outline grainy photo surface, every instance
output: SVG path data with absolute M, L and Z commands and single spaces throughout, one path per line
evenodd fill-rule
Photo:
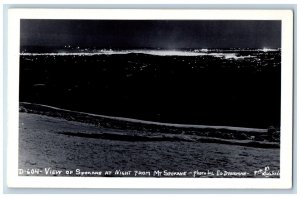
M 20 43 L 19 140 L 19 176 L 77 176 L 100 177 L 150 177 L 225 178 L 280 178 L 280 170 L 281 36 L 281 21 L 267 20 L 57 20 L 21 19 Z

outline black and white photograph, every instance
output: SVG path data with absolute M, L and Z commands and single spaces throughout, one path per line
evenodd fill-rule
M 142 19 L 70 19 L 20 18 L 18 101 L 18 177 L 53 177 L 146 178 L 176 178 L 211 179 L 222 178 L 281 179 L 282 150 L 281 143 L 284 133 L 282 129 L 282 36 L 283 20 L 257 19 Z

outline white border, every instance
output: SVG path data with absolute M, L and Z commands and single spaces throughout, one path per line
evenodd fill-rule
M 74 10 L 68 9 L 10 9 L 8 13 L 8 76 L 7 89 L 8 129 L 7 133 L 8 137 L 7 160 L 7 183 L 8 187 L 69 188 L 145 188 L 212 189 L 288 189 L 292 187 L 292 132 L 293 64 L 293 13 L 288 10 L 177 10 L 173 10 L 117 9 L 110 10 L 106 9 L 89 10 L 79 9 Z M 76 177 L 37 177 L 33 176 L 27 177 L 18 176 L 18 123 L 19 116 L 18 112 L 19 98 L 19 58 L 20 36 L 20 19 L 26 19 L 132 19 L 182 19 L 197 20 L 201 19 L 244 20 L 282 20 L 282 76 L 281 99 L 281 136 L 280 167 L 281 175 L 280 179 L 276 178 L 246 178 L 181 178 L 176 179 L 172 178 L 102 178 Z

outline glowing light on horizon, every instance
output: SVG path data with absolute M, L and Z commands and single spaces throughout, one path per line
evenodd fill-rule
M 276 51 L 278 49 L 273 49 L 264 47 L 262 50 L 263 52 Z

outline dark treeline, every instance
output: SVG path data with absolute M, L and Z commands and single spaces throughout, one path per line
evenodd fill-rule
M 156 56 L 143 54 L 76 56 L 40 56 L 20 55 L 20 101 L 24 101 L 45 104 L 73 110 L 102 114 L 163 122 L 192 124 L 223 125 L 265 128 L 271 126 L 280 127 L 280 87 L 281 83 L 280 60 L 280 51 L 270 52 L 249 52 L 239 54 L 244 56 L 251 55 L 257 58 L 230 59 L 208 56 Z

